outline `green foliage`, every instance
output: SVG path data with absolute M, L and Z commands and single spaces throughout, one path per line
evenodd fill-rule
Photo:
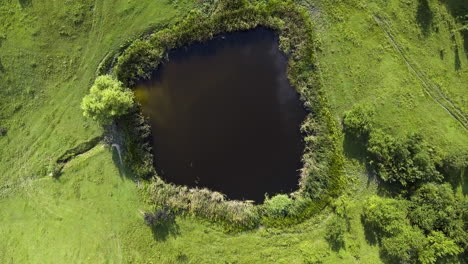
M 419 260 L 422 264 L 428 264 L 437 263 L 438 260 L 449 260 L 448 263 L 452 262 L 456 262 L 452 257 L 456 256 L 463 252 L 463 249 L 459 246 L 452 240 L 446 237 L 443 232 L 436 231 L 432 231 L 427 237 L 425 246 L 424 250 L 420 253 Z
M 387 235 L 394 235 L 400 233 L 402 227 L 408 223 L 406 218 L 407 214 L 407 202 L 405 201 L 388 198 L 382 198 L 377 196 L 373 196 L 367 200 L 364 211 L 364 221 L 372 227 L 378 231 L 382 232 Z
M 424 249 L 425 245 L 425 238 L 422 232 L 417 228 L 415 228 L 410 225 L 401 225 L 397 233 L 392 236 L 387 236 L 382 239 L 382 251 L 386 257 L 392 260 L 397 263 L 416 263 L 422 250 Z
M 463 216 L 463 208 L 464 206 L 462 200 L 456 198 L 450 184 L 444 184 L 440 185 L 429 183 L 431 184 L 426 184 L 419 188 L 410 198 L 409 215 L 408 215 L 412 223 L 417 225 L 427 233 L 434 231 L 440 231 L 450 238 L 463 245 L 468 247 L 468 234 L 464 225 Z
M 139 78 L 149 78 L 151 71 L 155 70 L 161 59 L 163 58 L 164 50 L 152 46 L 146 41 L 137 40 L 120 56 L 118 58 L 117 64 L 115 68 L 115 74 L 119 80 L 128 85 L 132 85 Z
M 436 151 L 427 144 L 419 134 L 411 134 L 404 138 L 396 138 L 377 129 L 371 133 L 368 145 L 368 150 L 372 158 L 371 163 L 375 168 L 377 173 L 384 181 L 393 182 L 398 182 L 404 186 L 418 182 L 439 181 L 442 179 L 442 175 L 437 171 L 436 166 L 440 160 Z
M 419 263 L 435 263 L 442 259 L 455 258 L 467 248 L 467 234 L 464 224 L 462 203 L 455 198 L 450 185 L 425 184 L 415 192 L 410 201 L 373 196 L 367 200 L 364 210 L 363 219 L 369 229 L 376 231 L 381 241 L 381 250 L 388 259 L 396 262 Z
M 357 104 L 353 106 L 352 110 L 348 111 L 344 113 L 343 122 L 345 132 L 353 135 L 359 138 L 366 139 L 369 135 L 372 130 L 373 126 L 373 116 L 375 115 L 375 111 L 374 107 L 368 104 Z
M 102 124 L 108 124 L 112 122 L 114 118 L 119 117 L 127 113 L 134 103 L 134 94 L 129 90 L 123 87 L 121 82 L 115 80 L 109 75 L 98 76 L 90 90 L 90 93 L 84 97 L 81 106 L 84 116 L 89 117 Z
M 293 201 L 288 195 L 284 194 L 279 194 L 270 198 L 266 198 L 263 206 L 265 210 L 268 217 L 276 218 L 280 218 L 285 217 L 288 215 L 291 208 L 293 204 Z

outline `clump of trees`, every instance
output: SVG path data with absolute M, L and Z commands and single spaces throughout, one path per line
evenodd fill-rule
M 397 263 L 453 263 L 462 258 L 461 254 L 468 249 L 468 242 L 466 201 L 455 194 L 450 184 L 441 182 L 448 179 L 442 173 L 446 171 L 453 171 L 454 166 L 466 164 L 466 160 L 450 158 L 443 159 L 441 153 L 435 148 L 431 146 L 418 133 L 411 133 L 404 136 L 392 136 L 375 127 L 372 121 L 375 111 L 371 105 L 355 105 L 351 111 L 345 113 L 343 120 L 344 130 L 350 137 L 360 141 L 365 145 L 367 151 L 369 164 L 376 174 L 383 180 L 391 184 L 398 184 L 399 189 L 403 191 L 396 199 L 374 196 L 368 199 L 364 209 L 363 218 L 367 231 L 374 234 L 381 246 L 382 253 L 389 261 Z
M 391 183 L 396 182 L 404 186 L 425 182 L 442 180 L 443 176 L 436 168 L 441 165 L 442 159 L 440 154 L 436 148 L 432 147 L 417 133 L 410 133 L 405 136 L 395 137 L 373 126 L 372 119 L 375 112 L 374 108 L 369 105 L 355 105 L 352 110 L 345 113 L 343 120 L 344 129 L 347 134 L 362 141 L 365 145 L 370 159 L 369 163 L 377 175 L 385 181 Z
M 468 247 L 468 234 L 464 225 L 463 200 L 456 198 L 449 184 L 440 185 L 431 183 L 425 184 L 414 193 L 409 200 L 386 198 L 374 196 L 367 200 L 364 210 L 363 218 L 368 229 L 373 230 L 380 241 L 382 251 L 386 258 L 401 263 L 435 263 L 442 260 L 454 260 Z
M 83 98 L 81 105 L 84 116 L 88 117 L 104 125 L 109 124 L 117 117 L 121 116 L 127 113 L 134 104 L 134 94 L 130 89 L 124 88 L 122 83 L 120 81 L 116 80 L 109 75 L 102 75 L 97 78 L 90 90 L 90 93 Z

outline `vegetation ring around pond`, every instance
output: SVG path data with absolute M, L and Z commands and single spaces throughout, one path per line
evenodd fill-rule
M 329 110 L 327 101 L 321 87 L 315 63 L 316 52 L 313 26 L 306 11 L 292 2 L 272 1 L 265 3 L 252 3 L 236 0 L 219 1 L 211 10 L 193 11 L 184 19 L 171 27 L 157 32 L 144 39 L 137 39 L 121 53 L 112 68 L 116 78 L 129 88 L 133 88 L 137 81 L 149 78 L 154 70 L 166 59 L 169 51 L 194 42 L 208 41 L 220 33 L 249 30 L 260 26 L 271 29 L 279 35 L 280 49 L 289 56 L 287 73 L 290 83 L 298 92 L 309 113 L 301 127 L 304 136 L 305 148 L 302 159 L 303 165 L 298 190 L 290 196 L 279 195 L 266 200 L 263 205 L 257 206 L 245 201 L 228 201 L 223 194 L 204 189 L 190 188 L 167 183 L 157 176 L 152 164 L 153 159 L 148 142 L 149 134 L 149 126 L 138 107 L 117 122 L 125 137 L 127 151 L 123 157 L 134 174 L 142 178 L 152 178 L 151 184 L 145 185 L 148 200 L 156 207 L 167 206 L 176 211 L 204 217 L 214 221 L 221 222 L 230 229 L 242 229 L 255 227 L 260 223 L 268 225 L 280 225 L 297 223 L 310 216 L 325 206 L 331 198 L 340 194 L 346 184 L 342 171 L 342 160 L 337 141 L 340 132 Z M 99 71 L 104 72 L 113 61 L 104 62 Z

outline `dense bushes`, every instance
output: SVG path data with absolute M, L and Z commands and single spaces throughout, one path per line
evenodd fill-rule
M 375 109 L 371 106 L 367 104 L 358 104 L 353 107 L 352 111 L 345 112 L 343 120 L 344 128 L 345 132 L 363 140 L 367 140 L 370 133 L 373 127 L 372 124 L 372 119 L 375 113 Z
M 377 175 L 386 182 L 392 183 L 396 182 L 404 186 L 425 182 L 442 180 L 442 175 L 436 168 L 441 165 L 442 159 L 438 151 L 423 140 L 422 136 L 416 133 L 411 133 L 403 137 L 394 137 L 373 126 L 372 121 L 372 116 L 375 111 L 371 106 L 365 105 L 355 105 L 351 111 L 345 113 L 343 120 L 345 132 L 352 137 L 362 140 L 366 147 L 369 157 L 369 163 Z
M 375 196 L 370 198 L 365 206 L 363 218 L 368 230 L 376 232 L 375 236 L 380 240 L 382 251 L 385 257 L 396 262 L 415 263 L 435 263 L 440 260 L 446 260 L 457 257 L 467 246 L 466 241 L 467 233 L 463 228 L 463 217 L 460 209 L 458 214 L 445 214 L 446 210 L 453 212 L 450 207 L 460 206 L 461 202 L 456 200 L 449 186 L 445 185 L 440 185 L 428 184 L 420 188 L 412 197 L 410 201 L 398 199 L 382 198 Z M 421 193 L 424 193 L 439 197 L 439 201 L 421 199 Z M 440 208 L 430 210 L 426 207 L 436 207 L 443 206 L 452 203 L 447 210 Z M 440 190 L 450 191 L 446 193 L 446 197 L 442 198 L 440 195 Z M 439 222 L 440 226 L 428 224 L 423 218 L 428 218 L 429 223 Z M 425 211 L 424 216 L 421 213 Z M 457 231 L 451 232 L 452 229 Z M 442 216 L 442 220 L 438 218 Z
M 205 189 L 194 188 L 190 189 L 185 186 L 179 186 L 165 183 L 157 177 L 152 183 L 146 186 L 146 191 L 150 203 L 159 206 L 167 206 L 180 213 L 200 216 L 225 225 L 226 230 L 236 230 L 256 227 L 260 219 L 258 209 L 254 204 L 238 201 L 227 201 L 223 194 Z
M 441 182 L 444 178 L 443 172 L 455 171 L 466 166 L 466 158 L 459 154 L 443 158 L 439 151 L 429 145 L 420 135 L 413 133 L 398 137 L 390 135 L 375 127 L 372 121 L 372 117 L 375 111 L 370 105 L 355 105 L 351 111 L 345 113 L 343 120 L 344 129 L 348 136 L 363 143 L 367 150 L 369 164 L 374 172 L 383 180 L 391 185 L 397 184 L 401 192 L 397 199 L 374 196 L 367 200 L 364 210 L 363 218 L 367 231 L 374 234 L 375 238 L 380 242 L 383 256 L 391 262 L 400 263 L 415 263 L 458 262 L 456 258 L 462 258 L 459 254 L 468 249 L 467 216 L 466 205 L 462 197 L 456 197 L 450 184 L 438 184 L 433 182 Z
M 384 181 L 393 182 L 398 182 L 404 186 L 415 183 L 433 181 L 441 181 L 442 175 L 437 171 L 436 166 L 441 161 L 435 149 L 431 148 L 422 138 L 419 134 L 409 134 L 405 137 L 400 138 L 396 138 L 379 130 L 374 130 L 370 135 L 368 143 L 368 150 L 371 158 L 371 162 L 377 173 Z

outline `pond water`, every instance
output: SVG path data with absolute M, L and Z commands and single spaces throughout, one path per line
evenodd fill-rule
M 286 75 L 287 59 L 279 50 L 277 36 L 271 31 L 260 27 L 251 31 L 231 33 L 220 35 L 207 42 L 194 44 L 169 52 L 169 60 L 157 69 L 150 80 L 139 83 L 135 91 L 136 97 L 142 105 L 143 112 L 150 120 L 155 168 L 160 176 L 168 182 L 183 185 L 203 187 L 226 194 L 229 199 L 253 200 L 258 203 L 262 202 L 266 193 L 271 196 L 277 193 L 293 191 L 297 188 L 304 144 L 299 130 L 306 113 L 296 91 L 290 86 Z

